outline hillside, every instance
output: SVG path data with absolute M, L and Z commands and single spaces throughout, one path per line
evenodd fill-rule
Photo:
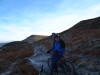
M 48 36 L 38 35 L 32 35 L 23 40 L 25 42 L 32 43 L 36 41 L 38 41 L 47 37 Z
M 100 67 L 100 17 L 97 17 L 97 18 L 81 21 L 77 24 L 68 30 L 65 31 L 61 33 L 59 33 L 63 40 L 64 40 L 66 44 L 66 48 L 65 57 L 71 57 L 73 60 L 76 66 L 76 68 L 79 74 L 82 75 L 80 74 L 85 75 L 99 75 Z M 34 43 L 35 44 L 34 46 L 34 50 L 37 51 L 38 51 L 37 47 L 38 48 L 39 46 L 39 50 L 43 50 L 43 49 L 48 50 L 49 50 L 52 43 L 51 38 L 52 37 L 49 37 L 47 38 Z M 45 54 L 45 51 L 44 52 Z
M 22 75 L 37 75 L 37 71 L 36 70 L 31 64 L 26 64 L 30 62 L 28 61 L 30 60 L 26 59 L 34 54 L 34 49 L 33 51 L 32 45 L 26 42 L 20 41 L 16 41 L 8 43 L 1 47 L 2 50 L 0 52 L 0 75 L 17 75 L 15 74 Z
M 59 34 L 65 42 L 66 44 L 66 50 L 64 55 L 66 58 L 70 58 L 72 59 L 76 70 L 78 74 L 79 75 L 100 75 L 100 17 L 97 17 L 97 18 L 85 20 L 81 21 L 75 25 L 71 28 L 67 30 L 60 33 Z M 45 67 L 46 71 L 48 71 L 47 66 L 47 59 L 51 57 L 46 53 L 50 48 L 52 44 L 52 40 L 51 36 L 45 37 L 47 38 L 40 39 L 38 41 L 34 41 L 35 39 L 39 39 L 38 38 L 32 38 L 35 36 L 31 36 L 25 40 L 29 40 L 27 41 L 22 41 L 12 42 L 5 45 L 2 48 L 3 51 L 0 54 L 0 75 L 38 75 L 37 72 L 39 72 L 41 68 L 41 65 L 44 65 L 44 69 Z

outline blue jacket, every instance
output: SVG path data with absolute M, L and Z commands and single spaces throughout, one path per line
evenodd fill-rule
M 58 51 L 58 55 L 63 55 L 63 53 L 65 49 L 66 48 L 61 48 L 61 46 L 60 42 L 55 42 L 50 50 L 51 51 Z

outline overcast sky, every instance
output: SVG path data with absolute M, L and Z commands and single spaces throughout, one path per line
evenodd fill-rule
M 31 35 L 49 35 L 53 32 L 58 32 L 56 33 L 66 30 L 74 25 L 78 22 L 82 20 L 87 19 L 94 18 L 100 16 L 100 0 L 0 0 L 0 42 L 13 41 L 15 41 L 22 40 Z

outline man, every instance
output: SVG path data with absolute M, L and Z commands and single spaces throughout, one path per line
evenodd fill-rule
M 65 45 L 64 41 L 60 38 L 61 37 L 55 34 L 55 36 L 53 38 L 53 45 L 51 49 L 46 53 L 48 53 L 52 52 L 53 54 L 52 55 L 52 59 L 51 64 L 52 62 L 51 67 L 51 73 L 55 72 L 53 71 L 56 70 L 57 70 L 57 61 L 59 61 L 59 60 L 63 55 L 63 53 L 65 49 Z M 52 75 L 53 74 L 51 74 L 51 75 Z

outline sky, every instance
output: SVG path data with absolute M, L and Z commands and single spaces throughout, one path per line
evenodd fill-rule
M 100 0 L 0 0 L 0 42 L 17 41 L 18 41 L 22 40 L 31 35 L 49 35 L 53 32 L 57 33 L 61 32 L 70 28 L 77 23 L 82 20 L 98 17 L 100 16 Z

